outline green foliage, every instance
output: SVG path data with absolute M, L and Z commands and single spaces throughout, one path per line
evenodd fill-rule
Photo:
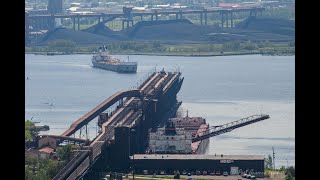
M 288 175 L 292 175 L 294 178 L 295 174 L 295 167 L 291 166 L 287 168 L 286 173 Z
M 285 179 L 288 180 L 293 180 L 293 176 L 290 174 L 288 174 Z
M 46 159 L 46 160 L 35 158 L 26 157 L 25 160 L 25 180 L 41 180 L 52 179 L 59 171 L 63 166 L 63 163 L 60 162 L 56 160 Z
M 41 169 L 45 170 L 47 176 L 48 175 L 50 177 L 54 177 L 63 166 L 63 163 L 62 163 L 58 161 L 49 159 L 50 160 L 46 160 L 41 163 L 40 168 Z
M 159 54 L 182 55 L 223 55 L 240 54 L 257 53 L 274 55 L 293 54 L 295 53 L 294 41 L 285 43 L 281 43 L 265 41 L 256 42 L 246 41 L 248 42 L 233 41 L 229 41 L 218 44 L 219 43 L 203 43 L 195 44 L 197 43 L 189 44 L 167 44 L 163 42 L 159 41 L 113 41 L 113 42 L 106 43 L 106 45 L 112 54 L 133 54 L 137 53 L 146 54 Z M 98 49 L 96 48 L 102 45 L 100 44 L 91 44 L 93 45 L 80 46 L 73 48 L 73 52 L 80 53 L 92 53 Z M 36 47 L 34 48 L 40 51 L 32 51 L 33 47 L 26 47 L 26 52 L 38 52 L 40 55 L 40 52 L 47 52 L 48 47 Z M 55 43 L 51 42 L 50 51 L 65 51 L 69 48 L 57 49 L 56 46 L 60 46 L 56 41 Z
M 32 140 L 32 132 L 29 130 L 25 129 L 25 140 Z M 27 120 L 26 122 L 25 120 L 25 128 L 32 126 L 34 126 L 34 125 L 31 121 Z
M 263 48 L 272 46 L 272 44 L 268 41 L 262 41 L 257 44 L 258 48 Z
M 99 5 L 99 3 L 97 2 L 92 2 L 91 5 L 92 8 L 100 6 Z
M 295 47 L 295 41 L 290 41 L 288 45 L 290 46 L 288 47 Z
M 65 40 L 62 39 L 58 40 L 52 41 L 48 43 L 48 48 L 49 46 L 50 51 L 56 51 L 60 52 L 71 53 L 75 50 L 76 44 L 76 43 L 70 40 Z
M 246 41 L 248 42 L 245 42 L 241 44 L 241 48 L 247 50 L 254 50 L 258 49 L 258 48 L 257 44 L 250 41 Z
M 176 174 L 175 172 L 174 179 L 180 179 L 180 173 L 177 172 Z
M 38 159 L 37 158 L 29 157 L 25 157 L 25 165 L 36 165 L 38 161 Z
M 57 149 L 57 153 L 59 158 L 64 161 L 68 161 L 66 162 L 70 161 L 71 157 L 72 145 L 68 144 L 67 145 L 60 147 Z
M 32 171 L 29 170 L 29 168 L 25 167 L 25 180 L 30 180 L 34 179 L 33 176 L 34 176 L 32 172 Z
M 25 120 L 25 127 L 29 127 L 34 125 L 31 121 L 27 120 L 26 122 Z
M 165 49 L 161 44 L 159 41 L 148 42 L 130 41 L 123 41 L 119 42 L 113 42 L 107 45 L 107 46 L 112 52 L 127 51 L 146 52 L 160 52 L 165 50 Z
M 162 46 L 161 45 L 159 41 L 154 41 L 152 44 L 153 49 L 154 48 L 158 48 Z
M 231 42 L 227 42 L 223 44 L 223 48 L 221 48 L 225 51 L 235 51 L 240 49 L 241 48 L 240 43 L 239 41 L 229 41 Z
M 272 169 L 273 167 L 273 163 L 271 155 L 268 155 L 268 158 L 265 158 L 265 168 L 268 169 Z
M 32 140 L 32 135 L 30 130 L 25 130 L 25 140 Z
M 286 19 L 291 20 L 295 20 L 295 9 L 293 8 L 268 8 L 264 11 L 263 11 L 262 15 L 263 17 L 274 18 Z

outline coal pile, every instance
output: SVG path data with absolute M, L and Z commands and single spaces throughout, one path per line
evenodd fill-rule
M 258 18 L 249 18 L 238 24 L 239 28 L 251 30 L 257 30 L 270 33 L 283 35 L 294 36 L 295 36 L 295 22 L 291 20 L 280 19 L 268 18 L 260 18 L 256 17 Z
M 212 32 L 218 32 L 219 28 L 214 27 L 210 26 L 205 26 L 195 25 L 189 21 L 185 19 L 181 20 L 177 20 L 155 21 L 143 21 L 139 22 L 129 29 L 127 32 L 128 37 L 132 39 L 147 40 L 161 40 L 192 41 L 201 41 L 208 40 L 208 37 L 205 35 Z
M 53 31 L 48 33 L 47 35 L 40 44 L 46 44 L 50 41 L 52 41 L 60 39 L 69 40 L 73 41 L 78 44 L 90 44 L 105 43 L 109 41 L 113 41 L 113 39 L 104 36 L 86 32 L 80 31 L 75 31 L 70 29 L 62 28 L 58 28 Z
M 97 24 L 92 26 L 88 28 L 82 30 L 80 31 L 87 32 L 104 36 L 117 40 L 126 40 L 127 38 L 127 36 L 121 32 L 114 31 L 109 28 L 103 23 L 99 23 Z

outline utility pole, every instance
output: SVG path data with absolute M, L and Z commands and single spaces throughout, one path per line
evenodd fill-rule
M 275 161 L 274 158 L 275 160 L 275 155 L 274 148 L 272 146 L 273 156 L 273 161 L 274 171 L 275 169 Z

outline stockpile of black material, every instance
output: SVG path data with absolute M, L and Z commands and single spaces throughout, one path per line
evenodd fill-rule
M 132 27 L 126 32 L 129 38 L 135 39 L 146 40 L 175 40 L 180 41 L 178 40 L 200 41 L 207 40 L 206 33 L 216 32 L 220 30 L 215 27 L 209 26 L 205 26 L 195 25 L 185 18 L 181 20 L 174 20 L 152 21 L 143 21 L 139 22 Z
M 292 20 L 279 19 L 269 18 L 263 18 L 257 17 L 255 18 L 251 17 L 240 23 L 239 23 L 238 27 L 244 29 L 253 30 L 257 30 L 270 33 L 285 35 L 291 36 L 295 36 L 295 22 Z
M 125 35 L 121 32 L 114 31 L 107 27 L 106 27 L 104 23 L 99 23 L 97 24 L 92 26 L 88 28 L 82 30 L 83 32 L 87 32 L 95 34 L 101 35 L 117 40 L 125 40 L 127 39 L 126 35 Z
M 73 41 L 78 44 L 90 44 L 105 43 L 109 41 L 110 41 L 114 40 L 108 37 L 91 33 L 80 31 L 75 31 L 70 29 L 62 28 L 58 28 L 48 33 L 47 35 L 40 44 L 46 44 L 50 41 L 59 40 L 57 39 L 69 40 Z
M 60 39 L 71 40 L 79 44 L 91 44 L 104 43 L 109 41 L 130 40 L 152 41 L 156 40 L 163 41 L 170 41 L 175 43 L 184 42 L 196 42 L 207 41 L 221 43 L 228 41 L 238 40 L 243 41 L 292 41 L 295 37 L 295 26 L 294 21 L 280 19 L 256 18 L 248 18 L 248 19 L 238 24 L 237 23 L 237 28 L 229 29 L 231 28 L 221 28 L 213 26 L 195 25 L 186 19 L 176 20 L 142 21 L 138 22 L 132 27 L 123 31 L 113 31 L 101 23 L 80 31 L 74 31 L 70 29 L 58 28 L 53 31 L 49 32 L 42 42 L 41 44 L 45 44 L 49 41 Z

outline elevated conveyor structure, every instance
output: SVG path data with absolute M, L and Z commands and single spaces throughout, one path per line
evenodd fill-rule
M 135 151 L 141 152 L 146 141 L 147 134 L 149 129 L 158 125 L 159 119 L 163 119 L 164 114 L 177 104 L 176 95 L 179 91 L 184 80 L 180 78 L 181 74 L 180 72 L 167 72 L 163 71 L 152 73 L 137 89 L 119 92 L 113 95 L 106 100 L 74 123 L 71 126 L 67 131 L 62 134 L 64 136 L 70 136 L 101 113 L 106 109 L 121 99 L 126 97 L 125 101 L 105 120 L 101 126 L 101 133 L 91 141 L 89 145 L 83 147 L 78 153 L 53 179 L 78 179 L 84 176 L 91 167 L 99 160 L 98 164 L 106 160 L 109 146 L 113 146 L 111 142 L 114 140 L 115 128 L 124 126 L 136 129 L 135 141 Z
M 211 128 L 210 127 L 209 133 L 204 134 L 200 136 L 196 136 L 196 137 L 192 139 L 192 142 L 196 142 L 202 140 L 219 135 L 225 133 L 232 131 L 234 129 L 238 128 L 254 123 L 270 118 L 269 115 L 262 114 L 260 115 L 255 115 L 248 117 L 235 121 L 219 126 L 215 126 Z
M 73 134 L 82 127 L 87 124 L 101 113 L 118 101 L 126 97 L 141 97 L 141 93 L 140 90 L 135 89 L 137 90 L 132 90 L 117 92 L 119 93 L 114 94 L 100 104 L 96 107 L 83 116 L 70 126 L 70 128 L 63 133 L 62 136 L 69 136 Z

